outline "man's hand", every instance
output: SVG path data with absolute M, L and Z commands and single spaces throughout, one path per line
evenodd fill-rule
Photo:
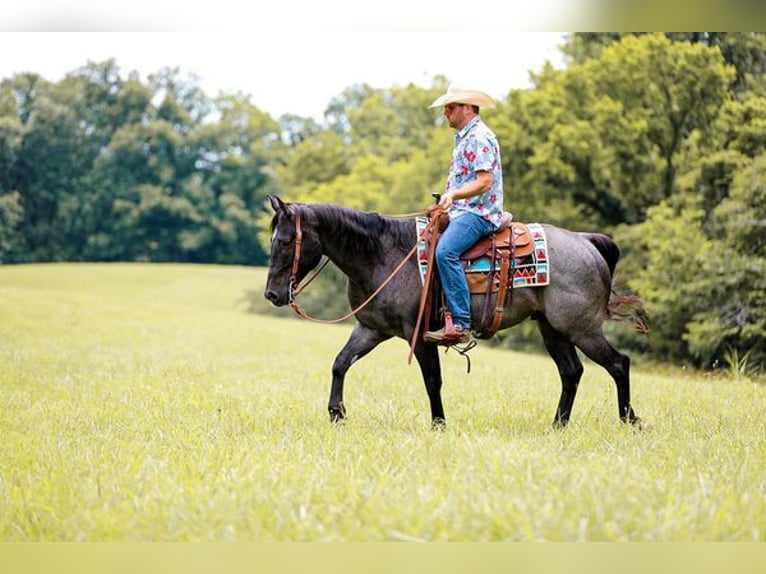
M 438 205 L 443 211 L 448 211 L 453 204 L 454 201 L 451 193 L 445 193 L 441 198 Z

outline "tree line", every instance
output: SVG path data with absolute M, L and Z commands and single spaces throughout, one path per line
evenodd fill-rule
M 0 81 L 0 262 L 13 263 L 48 261 L 156 261 L 265 265 L 268 259 L 267 193 L 277 193 L 290 201 L 330 202 L 391 215 L 422 210 L 443 186 L 452 146 L 452 133 L 441 114 L 427 106 L 448 87 L 447 77 L 433 77 L 430 87 L 352 85 L 329 102 L 322 122 L 290 114 L 274 119 L 241 94 L 208 95 L 176 68 L 164 68 L 142 81 L 135 72 L 124 76 L 115 61 L 90 62 L 53 83 L 30 71 Z M 518 220 L 547 222 L 578 230 L 599 230 L 615 236 L 623 251 L 619 281 L 645 299 L 653 334 L 646 340 L 626 336 L 626 343 L 664 360 L 704 367 L 724 365 L 766 370 L 766 84 L 766 35 L 759 33 L 578 33 L 568 35 L 562 47 L 567 63 L 562 70 L 548 65 L 532 74 L 533 88 L 511 91 L 496 109 L 481 112 L 501 142 L 507 208 Z M 338 300 L 335 290 L 320 303 Z

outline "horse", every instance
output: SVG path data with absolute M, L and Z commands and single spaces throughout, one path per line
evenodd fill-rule
M 415 335 L 421 297 L 422 281 L 416 257 L 409 257 L 417 238 L 415 218 L 390 217 L 326 203 L 287 203 L 272 194 L 268 198 L 274 213 L 271 223 L 270 261 L 264 297 L 276 307 L 292 304 L 296 287 L 326 256 L 347 278 L 347 297 L 352 310 L 362 306 L 355 314 L 356 322 L 346 343 L 334 359 L 328 409 L 331 422 L 342 422 L 347 416 L 343 395 L 345 377 L 349 368 L 383 342 L 395 337 L 414 342 L 413 351 L 420 369 L 429 401 L 432 427 L 441 429 L 446 423 L 441 394 L 442 378 L 438 345 Z M 619 420 L 641 427 L 641 420 L 631 407 L 630 358 L 612 346 L 603 335 L 602 324 L 612 318 L 613 276 L 621 250 L 606 234 L 577 232 L 546 224 L 544 228 L 549 252 L 550 282 L 545 287 L 513 288 L 510 303 L 503 311 L 499 329 L 506 329 L 530 318 L 536 321 L 546 350 L 556 364 L 562 387 L 553 422 L 554 427 L 565 427 L 569 421 L 578 387 L 584 370 L 577 349 L 606 370 L 616 383 Z M 478 327 L 487 295 L 471 295 L 473 327 Z

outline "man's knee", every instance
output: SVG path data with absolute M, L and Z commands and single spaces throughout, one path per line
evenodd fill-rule
M 435 258 L 438 263 L 444 262 L 453 261 L 458 259 L 460 254 L 455 252 L 448 246 L 437 245 L 435 253 Z

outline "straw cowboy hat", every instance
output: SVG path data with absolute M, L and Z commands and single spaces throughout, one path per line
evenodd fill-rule
M 484 92 L 471 88 L 464 88 L 450 85 L 446 93 L 436 99 L 429 107 L 434 108 L 440 107 L 452 103 L 468 104 L 478 106 L 481 108 L 495 108 L 496 104 L 495 100 Z

